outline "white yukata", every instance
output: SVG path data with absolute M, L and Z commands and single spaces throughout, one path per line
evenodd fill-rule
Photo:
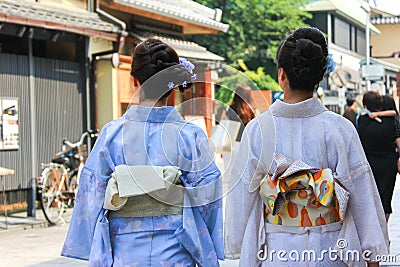
M 373 262 L 377 255 L 388 255 L 388 234 L 383 210 L 372 172 L 366 158 L 357 133 L 352 123 L 339 115 L 327 110 L 318 99 L 308 99 L 300 103 L 288 104 L 278 100 L 265 112 L 249 123 L 245 130 L 235 165 L 230 176 L 229 192 L 227 196 L 225 231 L 225 257 L 229 259 L 240 259 L 240 266 L 252 267 L 260 266 L 365 266 L 362 252 L 368 250 L 368 255 Z M 269 172 L 275 172 L 272 160 L 274 154 L 281 154 L 295 161 L 300 160 L 312 167 L 320 169 L 331 168 L 334 179 L 350 194 L 343 220 L 325 225 L 304 227 L 289 226 L 266 223 L 264 215 L 264 205 L 260 195 L 260 183 Z M 259 260 L 256 254 L 266 245 L 267 259 Z M 304 251 L 315 251 L 315 260 L 309 260 Z M 323 253 L 323 250 L 337 250 L 336 254 Z M 278 258 L 279 249 L 285 251 Z M 302 262 L 302 255 L 306 256 Z

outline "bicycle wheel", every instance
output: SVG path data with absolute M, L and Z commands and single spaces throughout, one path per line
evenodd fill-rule
M 77 178 L 77 174 L 73 174 L 69 179 L 69 184 L 68 191 L 70 195 L 69 194 L 68 202 L 68 206 L 69 208 L 73 208 L 74 206 L 74 201 L 77 194 L 78 186 Z
M 44 215 L 50 224 L 56 224 L 61 218 L 64 212 L 65 206 L 64 200 L 63 200 L 62 196 L 58 190 L 60 182 L 60 177 L 61 175 L 58 170 L 50 169 L 48 168 L 43 171 L 42 175 L 42 179 L 43 183 L 42 186 L 41 205 Z

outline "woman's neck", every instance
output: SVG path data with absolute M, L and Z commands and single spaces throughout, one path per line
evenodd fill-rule
M 306 91 L 297 89 L 286 89 L 288 90 L 284 90 L 284 102 L 290 104 L 298 103 L 313 97 L 313 92 Z
M 145 100 L 140 100 L 138 104 L 142 106 L 151 107 L 159 107 L 166 106 L 167 104 L 167 99 L 153 100 L 149 100 L 143 99 Z

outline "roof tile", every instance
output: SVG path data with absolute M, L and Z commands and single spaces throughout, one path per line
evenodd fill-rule
M 189 22 L 226 32 L 228 29 L 230 25 L 222 23 L 214 19 L 216 11 L 212 9 L 190 0 L 157 0 L 159 1 L 151 0 L 113 0 L 114 2 L 119 4 L 128 6 L 147 11 L 166 16 Z
M 46 5 L 33 2 L 22 1 L 2 0 L 0 3 L 0 14 L 4 14 L 10 16 L 20 17 L 48 22 L 55 22 L 67 26 L 78 26 L 84 28 L 101 31 L 114 33 L 118 32 L 118 27 L 111 23 L 101 20 L 98 14 L 96 13 L 85 11 L 81 12 L 64 9 L 57 7 L 48 6 Z

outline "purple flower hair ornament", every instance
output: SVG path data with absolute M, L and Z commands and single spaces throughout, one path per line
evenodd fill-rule
M 179 60 L 179 64 L 181 64 L 189 73 L 193 74 L 193 71 L 195 67 L 190 61 L 185 58 L 180 58 Z
M 195 81 L 197 78 L 197 74 L 193 73 L 193 71 L 195 67 L 195 65 L 185 58 L 180 58 L 179 60 L 179 64 L 183 66 L 191 75 L 191 81 Z M 176 86 L 175 85 L 171 80 L 168 84 L 168 88 L 171 89 L 172 89 Z M 184 81 L 182 84 L 182 87 L 185 88 L 188 86 L 188 81 Z
M 171 89 L 173 89 L 175 86 L 173 82 L 171 80 L 168 84 L 168 88 Z

